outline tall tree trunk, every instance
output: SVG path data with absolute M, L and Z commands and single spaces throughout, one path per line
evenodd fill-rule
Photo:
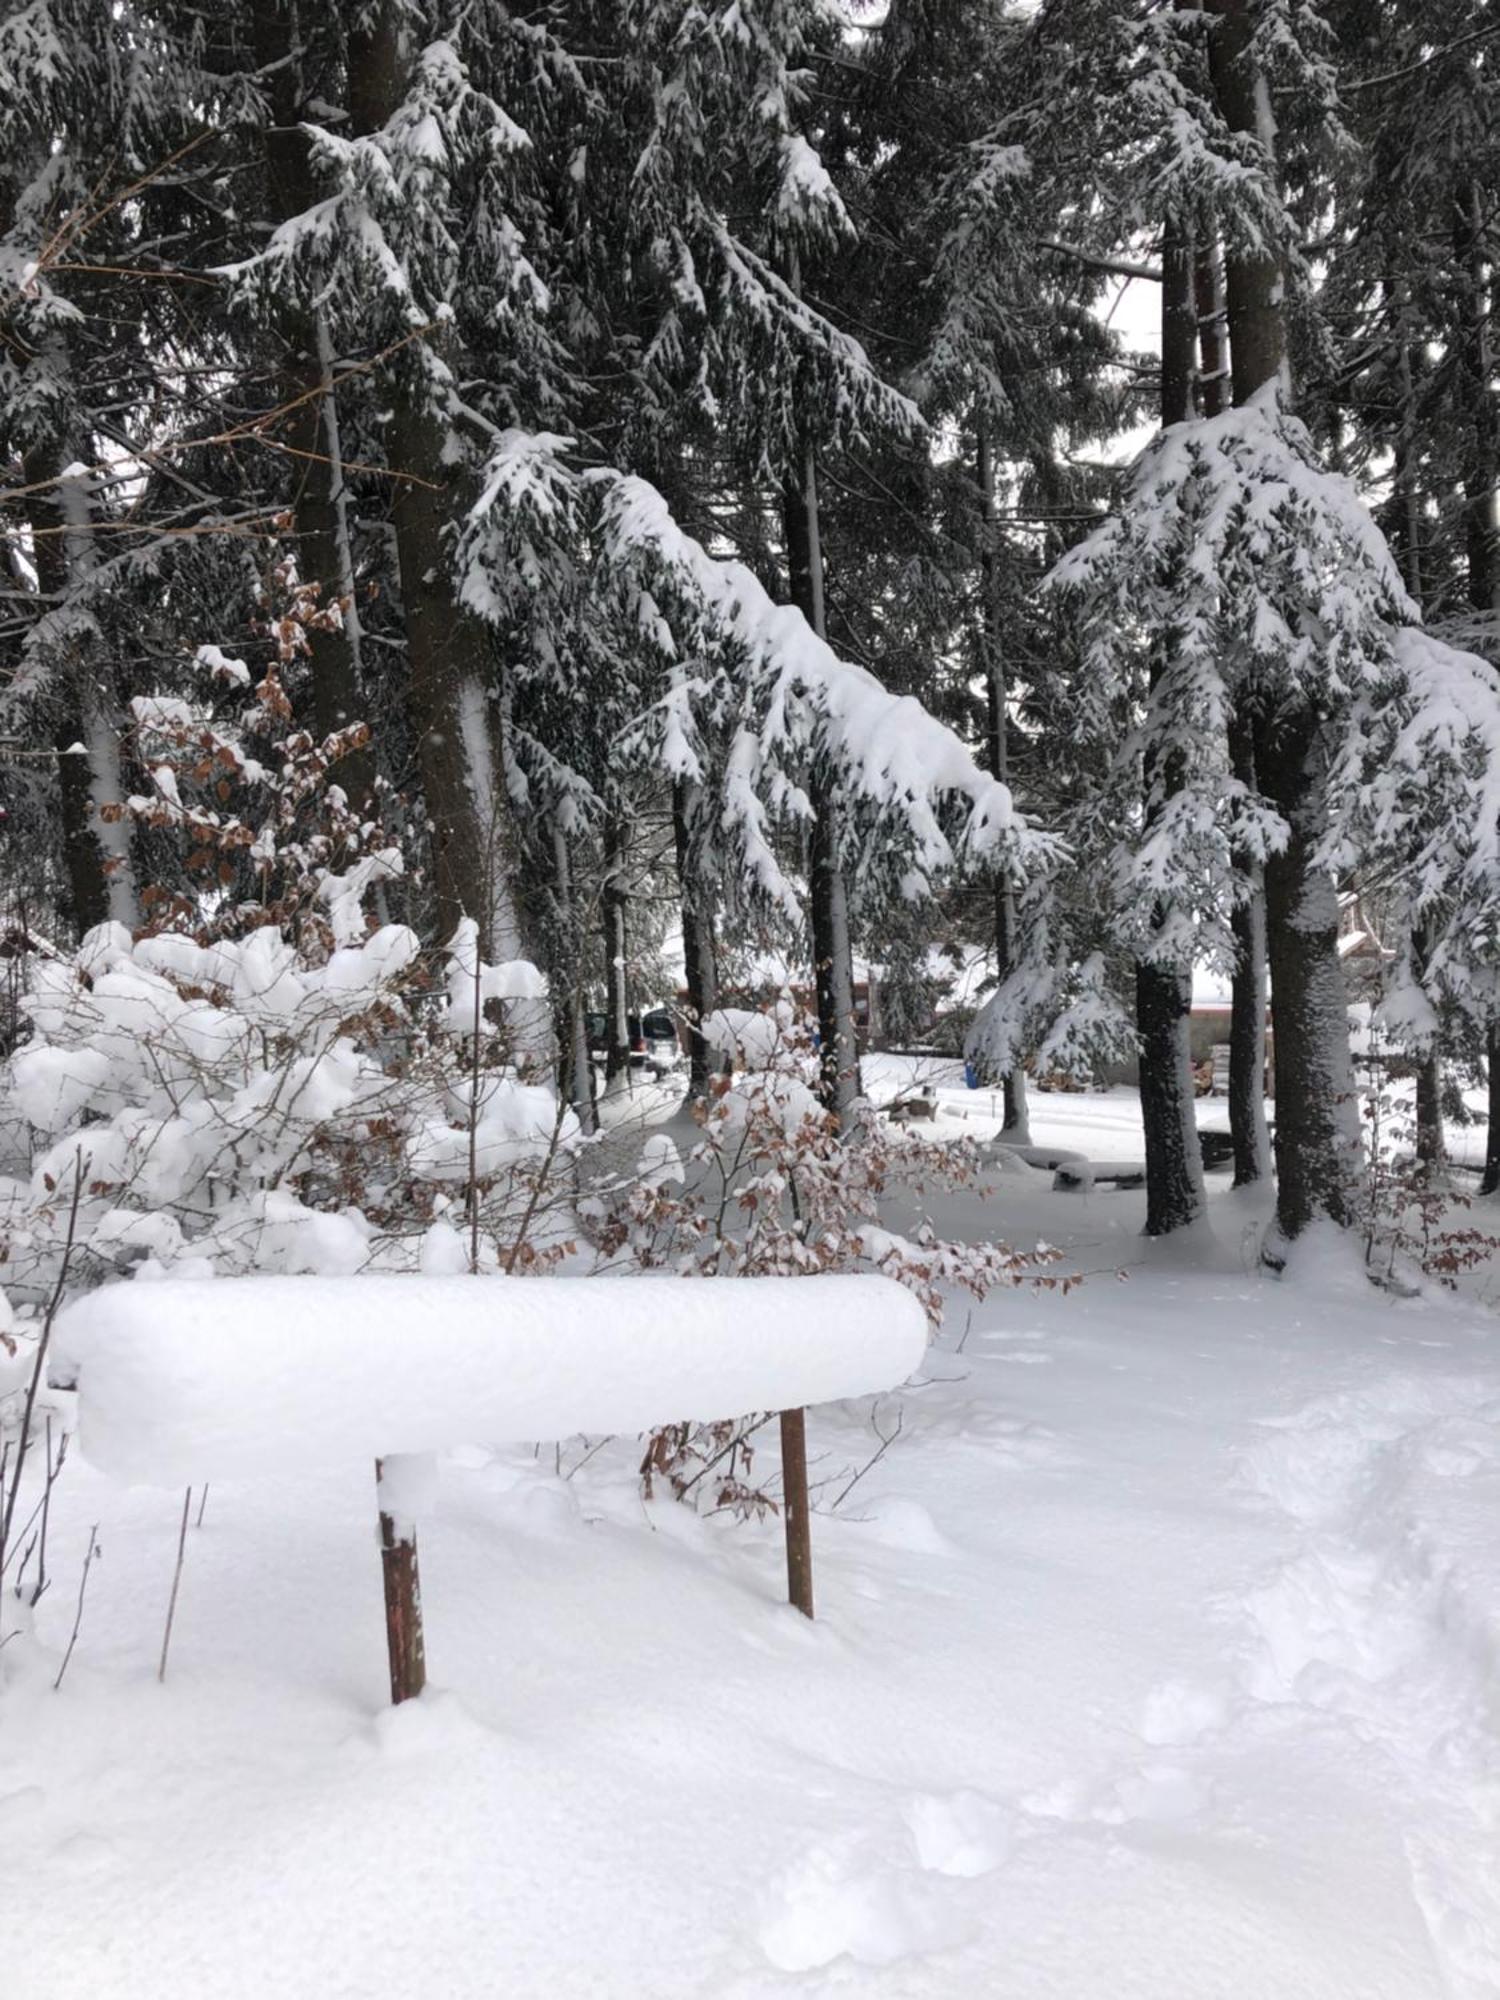
M 1273 380 L 1289 390 L 1284 303 L 1284 275 L 1279 258 L 1269 250 L 1255 251 L 1242 242 L 1226 251 L 1224 271 L 1225 302 L 1235 404 L 1242 404 Z M 1257 139 L 1265 153 L 1268 173 L 1275 174 L 1275 132 L 1268 89 L 1255 64 L 1253 48 L 1254 11 L 1249 0 L 1208 0 L 1207 11 L 1219 18 L 1209 38 L 1209 60 L 1213 88 L 1221 114 L 1232 133 Z
M 313 720 L 323 738 L 364 718 L 358 654 L 359 629 L 343 495 L 343 462 L 328 339 L 318 314 L 287 302 L 277 314 L 273 331 L 282 349 L 278 398 L 285 412 L 274 433 L 290 462 L 299 576 L 320 587 L 324 602 L 338 601 L 344 611 L 340 626 L 310 632 Z M 252 31 L 265 82 L 269 116 L 262 135 L 273 221 L 282 223 L 309 210 L 319 198 L 308 135 L 303 36 L 311 28 L 305 14 L 299 22 L 298 0 L 255 0 Z M 370 754 L 358 751 L 341 761 L 337 779 L 354 803 L 368 797 L 374 773 Z
M 1257 734 L 1257 765 L 1262 788 L 1291 828 L 1287 846 L 1266 865 L 1267 952 L 1271 977 L 1276 1115 L 1277 1221 L 1288 1240 L 1321 1216 L 1343 1224 L 1352 1219 L 1352 1192 L 1360 1143 L 1348 1033 L 1347 998 L 1338 947 L 1338 899 L 1332 880 L 1313 858 L 1325 824 L 1320 745 L 1315 722 L 1303 709 L 1290 707 L 1262 721 Z
M 126 794 L 120 749 L 124 726 L 112 662 L 81 626 L 53 646 L 54 714 L 63 856 L 71 918 L 80 934 L 107 920 L 134 927 L 139 917 L 128 817 L 102 819 L 100 808 L 120 803 Z M 24 483 L 41 489 L 31 496 L 30 515 L 38 590 L 43 600 L 58 608 L 86 582 L 97 561 L 91 501 L 86 475 L 65 475 L 79 455 L 63 446 L 30 452 L 24 462 Z M 66 355 L 58 354 L 55 365 L 66 369 Z
M 622 1078 L 628 1080 L 630 1067 L 630 1044 L 626 966 L 628 895 L 624 881 L 624 834 L 620 822 L 612 819 L 605 828 L 603 891 L 601 900 L 605 961 L 606 1021 L 606 1085 L 612 1085 Z
M 673 791 L 674 840 L 680 893 L 689 1034 L 689 1097 L 704 1098 L 715 1067 L 714 1052 L 702 1033 L 702 1022 L 718 1005 L 713 932 L 713 899 L 705 880 L 694 836 L 700 787 L 680 780 Z
M 393 512 L 408 658 L 408 705 L 427 812 L 437 935 L 446 940 L 463 915 L 473 914 L 480 926 L 482 952 L 491 959 L 523 956 L 517 896 L 518 848 L 502 774 L 493 659 L 485 629 L 459 606 L 449 569 L 444 528 L 462 506 L 454 473 L 443 457 L 443 426 L 407 386 L 393 387 L 388 447 L 398 480 Z
M 1000 783 L 1009 784 L 1009 691 L 1001 627 L 999 521 L 993 451 L 987 429 L 981 419 L 977 442 L 978 472 L 983 510 L 982 588 L 983 594 L 983 640 L 988 708 L 988 754 L 991 773 Z M 1009 873 L 1003 867 L 996 872 L 993 887 L 997 987 L 1014 971 L 1018 953 L 1015 890 Z M 1017 1143 L 1030 1143 L 1026 1072 L 1017 1062 L 1003 1077 L 1003 1133 Z
M 465 508 L 464 478 L 448 451 L 449 431 L 423 384 L 398 362 L 385 386 L 389 395 L 388 452 L 393 478 L 392 509 L 407 650 L 407 705 L 426 809 L 436 934 L 444 942 L 466 914 L 479 924 L 481 954 L 495 961 L 524 956 L 518 834 L 504 775 L 499 669 L 486 627 L 460 606 L 451 572 L 447 532 Z M 394 115 L 407 85 L 410 53 L 397 0 L 379 0 L 348 35 L 348 87 L 351 130 L 360 135 L 376 129 Z M 550 1066 L 556 1055 L 548 1009 L 522 1004 L 508 1014 L 518 1057 L 537 1073 Z
M 1401 399 L 1401 424 L 1393 455 L 1394 519 L 1390 540 L 1410 596 L 1420 608 L 1423 601 L 1422 504 L 1417 475 L 1417 414 L 1411 346 L 1404 330 L 1409 300 L 1408 288 L 1403 282 L 1396 292 L 1403 323 L 1398 372 Z M 1441 1100 L 1441 1043 L 1435 1030 L 1431 1045 L 1415 1059 L 1415 1156 L 1424 1176 L 1430 1179 L 1443 1164 L 1444 1146 Z M 1421 925 L 1414 928 L 1411 940 L 1412 967 L 1420 980 L 1426 965 L 1430 943 Z
M 1256 1184 L 1270 1173 L 1270 1145 L 1265 1114 L 1265 1070 L 1266 958 L 1264 887 L 1261 866 L 1250 854 L 1236 853 L 1233 866 L 1240 878 L 1230 924 L 1235 946 L 1229 1042 L 1229 1114 L 1235 1188 Z M 1199 338 L 1199 403 L 1205 419 L 1220 415 L 1230 405 L 1231 377 L 1222 252 L 1207 217 L 1195 253 L 1195 293 Z M 1250 791 L 1256 790 L 1253 732 L 1248 716 L 1238 713 L 1230 717 L 1229 752 L 1233 776 Z
M 1493 297 L 1485 251 L 1484 209 L 1478 183 L 1462 180 L 1455 190 L 1453 204 L 1454 264 L 1464 291 L 1459 351 L 1472 423 L 1463 478 L 1467 506 L 1465 515 L 1468 594 L 1472 609 L 1483 618 L 1500 612 L 1500 416 L 1493 385 L 1489 330 Z M 1484 1195 L 1500 1192 L 1500 1016 L 1489 1021 L 1486 1034 L 1488 1125 L 1485 1163 L 1479 1189 Z M 1497 635 L 1489 635 L 1491 657 Z
M 593 1069 L 588 1040 L 579 916 L 573 886 L 571 857 L 566 835 L 559 826 L 553 832 L 554 860 L 554 895 L 557 947 L 551 955 L 552 984 L 557 1014 L 555 1031 L 562 1058 L 560 1070 L 570 1102 L 585 1134 L 592 1134 L 597 1128 Z
M 1430 1180 L 1444 1165 L 1446 1155 L 1441 1097 L 1441 1070 L 1437 1055 L 1430 1054 L 1418 1062 L 1415 1083 L 1415 1156 L 1424 1178 Z
M 1488 617 L 1500 613 L 1500 414 L 1493 382 L 1490 331 L 1493 291 L 1487 259 L 1485 210 L 1478 183 L 1464 180 L 1455 191 L 1453 205 L 1453 260 L 1463 290 L 1460 359 L 1473 424 L 1463 474 L 1469 600 L 1475 612 Z
M 1211 217 L 1204 215 L 1199 218 L 1194 249 L 1194 293 L 1199 349 L 1196 394 L 1199 413 L 1207 419 L 1220 415 L 1230 405 L 1231 369 L 1227 329 L 1222 252 Z
M 1267 971 L 1265 893 L 1262 867 L 1250 856 L 1238 855 L 1234 864 L 1244 877 L 1230 923 L 1237 952 L 1232 976 L 1229 1058 L 1229 1115 L 1234 1169 L 1233 1184 L 1236 1189 L 1258 1183 L 1270 1173 L 1270 1142 L 1265 1112 Z M 1253 731 L 1248 717 L 1238 713 L 1231 718 L 1229 736 L 1230 765 L 1237 780 L 1252 792 L 1257 786 Z
M 1201 1150 L 1197 1136 L 1190 1040 L 1191 972 L 1177 961 L 1142 957 L 1136 965 L 1136 1008 L 1139 1045 L 1139 1087 L 1144 1135 L 1147 1190 L 1146 1234 L 1157 1237 L 1193 1224 L 1203 1213 L 1205 1195 Z M 1161 421 L 1164 427 L 1192 419 L 1197 327 L 1193 285 L 1193 251 L 1190 233 L 1174 218 L 1168 221 L 1163 248 Z M 1158 782 L 1168 792 L 1180 784 L 1180 775 L 1148 755 L 1145 777 L 1149 796 Z M 1150 671 L 1153 688 L 1163 668 L 1172 636 L 1163 634 L 1163 643 L 1154 649 Z
M 1320 1216 L 1347 1223 L 1359 1144 L 1343 972 L 1338 950 L 1338 904 L 1333 881 L 1314 859 L 1324 823 L 1322 719 L 1312 701 L 1302 696 L 1264 706 L 1254 719 L 1256 772 L 1261 789 L 1289 826 L 1288 843 L 1265 867 L 1267 955 L 1271 977 L 1276 1110 L 1277 1226 L 1291 1241 Z M 1238 245 L 1226 256 L 1225 283 L 1235 402 L 1241 405 L 1273 382 L 1288 389 L 1283 273 L 1277 256 Z M 1247 0 L 1214 0 L 1210 10 L 1219 17 L 1209 41 L 1210 70 L 1219 107 L 1231 131 L 1259 140 L 1274 171 L 1274 135 L 1268 89 L 1252 58 L 1253 15 Z
M 854 1020 L 853 966 L 846 889 L 840 856 L 838 795 L 826 779 L 815 778 L 810 787 L 814 816 L 810 845 L 810 924 L 820 1045 L 820 1094 L 826 1107 L 847 1127 L 861 1088 Z M 800 467 L 788 474 L 783 487 L 783 515 L 791 599 L 820 637 L 825 635 L 824 597 L 815 460 L 810 446 L 803 451 Z
M 1486 1064 L 1488 1107 L 1486 1150 L 1480 1188 L 1482 1194 L 1493 1194 L 1500 1189 L 1500 1020 L 1491 1020 L 1486 1033 Z

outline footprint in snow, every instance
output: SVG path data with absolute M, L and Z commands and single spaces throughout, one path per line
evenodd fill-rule
M 1025 1799 L 1025 1809 L 1038 1817 L 1120 1827 L 1137 1822 L 1164 1824 L 1194 1820 L 1213 1804 L 1213 1785 L 1182 1765 L 1153 1760 L 1099 1784 L 1071 1778 Z
M 758 1933 L 761 1948 L 774 1967 L 789 1972 L 810 1970 L 846 1956 L 862 1965 L 885 1966 L 906 1958 L 952 1949 L 969 1941 L 978 1931 L 977 1913 L 955 1886 L 987 1874 L 1007 1859 L 1014 1836 L 1014 1816 L 998 1802 L 966 1790 L 952 1795 L 918 1795 L 907 1802 L 897 1826 L 815 1845 L 768 1885 Z
M 927 1508 L 915 1500 L 893 1494 L 882 1497 L 862 1519 L 863 1529 L 884 1547 L 920 1554 L 949 1555 L 954 1554 L 954 1545 L 941 1531 Z
M 950 1795 L 917 1795 L 904 1810 L 920 1868 L 943 1875 L 968 1879 L 990 1872 L 1009 1858 L 1015 1839 L 1016 1815 L 996 1800 L 967 1789 Z
M 1324 1399 L 1276 1427 L 1274 1437 L 1247 1454 L 1246 1475 L 1301 1531 L 1301 1545 L 1265 1586 L 1246 1597 L 1247 1692 L 1268 1702 L 1300 1701 L 1345 1719 L 1362 1741 L 1379 1746 L 1397 1796 L 1405 1792 L 1413 1822 L 1404 1840 L 1412 1887 L 1452 2000 L 1491 2000 L 1500 1987 L 1500 1757 L 1493 1712 L 1493 1612 L 1484 1573 L 1473 1577 L 1441 1526 L 1424 1519 L 1423 1481 L 1468 1478 L 1500 1459 L 1490 1383 L 1394 1378 L 1362 1393 Z M 1483 1498 L 1475 1505 L 1475 1531 L 1482 1541 Z
M 1229 1718 L 1230 1702 L 1226 1692 L 1202 1684 L 1173 1680 L 1159 1685 L 1147 1695 L 1140 1727 L 1143 1740 L 1154 1746 L 1190 1746 L 1223 1727 Z
M 1095 1817 L 1110 1825 L 1141 1821 L 1162 1824 L 1192 1820 L 1212 1804 L 1213 1785 L 1182 1766 L 1168 1763 L 1149 1763 L 1116 1781 L 1113 1799 L 1096 1810 Z
M 1417 1440 L 1421 1466 L 1436 1476 L 1446 1478 L 1464 1478 L 1500 1464 L 1500 1434 L 1493 1423 L 1475 1418 L 1445 1418 L 1428 1425 Z

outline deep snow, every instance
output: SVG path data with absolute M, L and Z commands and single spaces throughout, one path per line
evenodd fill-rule
M 448 1462 L 422 1549 L 432 1691 L 388 1711 L 369 1477 L 336 1474 L 214 1487 L 189 1545 L 166 1685 L 154 1681 L 182 1502 L 67 1468 L 53 1525 L 55 1585 L 37 1611 L 37 1634 L 0 1651 L 0 1824 L 6 2000 L 204 2000 L 205 1996 L 437 1994 L 461 2000 L 627 2000 L 663 1989 L 708 2000 L 866 1994 L 886 2000 L 1452 2000 L 1500 1992 L 1500 1369 L 1493 1318 L 1472 1304 L 1381 1295 L 1332 1252 L 1277 1281 L 1254 1270 L 1255 1215 L 1227 1193 L 1213 1198 L 1219 1252 L 1191 1270 L 1140 1241 L 1138 1193 L 1052 1194 L 1046 1176 L 1010 1175 L 970 1218 L 1024 1243 L 1044 1233 L 1094 1276 L 1070 1296 L 1009 1293 L 955 1308 L 918 1381 L 902 1394 L 814 1414 L 816 1626 L 785 1606 L 780 1530 L 638 1500 L 631 1443 L 462 1452 Z M 1037 1139 L 1122 1158 L 1139 1151 L 1131 1097 L 1036 1099 Z M 101 1539 L 73 1665 L 51 1693 L 91 1522 Z

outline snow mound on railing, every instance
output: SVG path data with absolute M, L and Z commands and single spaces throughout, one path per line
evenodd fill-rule
M 640 1431 L 664 1420 L 711 1419 L 829 1401 L 894 1387 L 920 1365 L 928 1339 L 925 1315 L 915 1296 L 883 1276 L 682 1278 L 271 1277 L 109 1285 L 70 1304 L 57 1323 L 55 1368 L 78 1374 L 80 1445 L 97 1468 L 132 1483 L 177 1486 L 208 1478 L 266 1478 L 305 1468 L 464 1445 Z

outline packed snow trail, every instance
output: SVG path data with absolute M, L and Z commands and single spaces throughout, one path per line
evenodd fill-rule
M 1262 1702 L 1310 1708 L 1343 1726 L 1411 1817 L 1406 1839 L 1414 1893 L 1453 1993 L 1474 2000 L 1500 1992 L 1500 1719 L 1494 1682 L 1500 1647 L 1500 1565 L 1493 1536 L 1477 1535 L 1470 1490 L 1476 1483 L 1491 1504 L 1500 1496 L 1500 1396 L 1493 1376 L 1426 1379 L 1395 1372 L 1359 1390 L 1314 1401 L 1246 1455 L 1253 1482 L 1303 1531 L 1298 1552 L 1248 1604 L 1252 1634 L 1245 1685 Z M 1450 1506 L 1449 1483 L 1457 1481 L 1465 1499 Z
M 1017 1241 L 1048 1233 L 1097 1276 L 1069 1298 L 1012 1294 L 954 1310 L 921 1378 L 898 1398 L 828 1408 L 811 1418 L 820 1622 L 785 1607 L 780 1530 L 638 1500 L 634 1444 L 464 1452 L 449 1460 L 423 1553 L 434 1690 L 388 1713 L 368 1476 L 212 1487 L 203 1530 L 191 1532 L 166 1686 L 154 1682 L 181 1503 L 68 1468 L 53 1521 L 54 1584 L 26 1637 L 0 1651 L 0 1799 L 9 2000 L 258 2000 L 267 1992 L 635 2000 L 663 1978 L 694 2000 L 954 2000 L 1474 2000 L 1497 1989 L 1500 1749 L 1491 1689 L 1500 1623 L 1500 1362 L 1493 1319 L 1450 1300 L 1397 1302 L 1326 1260 L 1284 1280 L 1156 1267 L 1133 1195 L 1053 1196 L 1040 1175 L 997 1196 Z M 52 1693 L 90 1523 L 104 1543 L 65 1686 Z

